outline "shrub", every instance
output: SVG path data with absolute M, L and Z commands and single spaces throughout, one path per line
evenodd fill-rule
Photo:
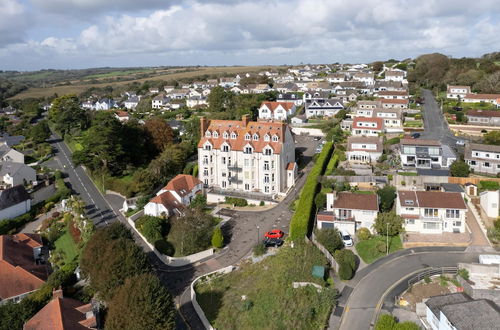
M 427 284 L 428 284 L 432 281 L 431 280 L 429 276 L 425 276 L 424 278 L 424 282 Z
M 378 252 L 383 253 L 387 251 L 387 244 L 384 242 L 381 241 L 377 243 L 376 247 Z
M 338 230 L 335 228 L 327 228 L 323 229 L 315 230 L 315 235 L 318 242 L 324 246 L 331 254 L 334 254 L 335 252 L 343 247 L 343 242 L 340 235 Z
M 314 201 L 315 203 L 316 209 L 321 209 L 325 207 L 326 205 L 327 198 L 325 193 L 319 192 L 315 197 Z
M 482 180 L 484 181 L 480 181 L 480 187 L 478 187 L 482 190 L 498 190 L 500 189 L 500 185 L 498 182 L 494 181 L 488 181 Z
M 350 266 L 350 265 L 344 263 L 340 263 L 339 267 L 339 271 L 338 274 L 341 280 L 350 280 L 353 276 L 353 270 Z
M 165 220 L 161 218 L 150 216 L 143 216 L 137 220 L 135 224 L 137 229 L 141 232 L 148 241 L 153 244 L 157 241 L 163 239 L 164 233 L 164 228 Z
M 260 201 L 259 206 L 265 206 L 265 202 L 264 201 Z
M 346 265 L 350 267 L 353 271 L 356 269 L 356 257 L 354 253 L 350 250 L 344 249 L 340 250 L 336 250 L 334 254 L 334 258 L 337 262 L 337 263 Z
M 301 193 L 297 208 L 291 220 L 290 227 L 290 236 L 292 240 L 301 239 L 308 234 L 310 224 L 310 220 L 313 214 L 314 206 L 314 197 L 317 191 L 318 185 L 318 176 L 322 174 L 325 168 L 327 160 L 331 154 L 333 143 L 328 141 L 323 148 L 322 152 L 320 153 L 314 166 L 308 176 Z
M 469 273 L 467 269 L 459 269 L 458 271 L 458 275 L 464 279 L 464 280 L 468 281 L 469 279 Z
M 392 330 L 396 325 L 396 321 L 394 317 L 388 314 L 384 314 L 380 316 L 375 324 L 375 330 Z
M 248 203 L 246 199 L 240 198 L 230 197 L 226 197 L 225 199 L 225 203 L 229 204 L 233 204 L 235 206 L 240 207 L 244 207 L 248 205 Z
M 338 154 L 334 154 L 330 159 L 327 165 L 325 173 L 327 175 L 331 175 L 333 171 L 338 165 L 339 160 L 339 156 Z
M 214 230 L 211 241 L 213 247 L 218 248 L 222 248 L 222 247 L 224 243 L 224 239 L 221 228 L 220 227 L 216 227 Z
M 360 240 L 367 240 L 371 238 L 371 233 L 368 228 L 364 227 L 361 227 L 357 232 L 357 238 Z
M 255 256 L 260 256 L 266 253 L 266 249 L 267 250 L 264 244 L 263 243 L 259 243 L 253 247 L 253 252 Z
M 164 239 L 160 240 L 159 240 L 154 243 L 155 248 L 161 253 L 168 256 L 173 256 L 175 253 L 175 249 L 172 244 Z

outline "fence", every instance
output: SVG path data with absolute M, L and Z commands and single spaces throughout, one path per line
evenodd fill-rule
M 337 272 L 339 267 L 333 256 L 331 254 L 322 244 L 317 241 L 314 232 L 311 235 L 311 239 L 307 238 L 307 235 L 306 237 L 306 241 L 310 241 L 311 242 L 324 254 L 331 266 L 334 271 Z
M 500 178 L 472 178 L 466 177 L 468 178 L 456 177 L 449 177 L 448 180 L 449 183 L 453 183 L 457 184 L 464 185 L 467 183 L 471 183 L 477 185 L 479 185 L 480 181 L 490 181 L 499 182 L 500 184 Z
M 438 268 L 430 268 L 409 279 L 408 282 L 408 287 L 409 287 L 415 284 L 428 277 L 439 275 L 449 274 L 456 275 L 458 271 L 458 267 L 440 267 Z

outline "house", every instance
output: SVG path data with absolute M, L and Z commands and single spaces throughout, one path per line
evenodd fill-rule
M 185 207 L 188 206 L 197 193 L 201 193 L 203 188 L 203 183 L 198 179 L 190 175 L 179 174 L 171 180 L 168 183 L 165 187 L 159 190 L 155 197 L 152 198 L 148 204 L 144 207 L 145 214 L 158 217 L 163 215 L 170 216 L 175 214 L 180 215 Z
M 378 136 L 384 132 L 384 123 L 383 119 L 379 118 L 369 118 L 357 117 L 353 119 L 352 132 L 351 130 L 353 136 Z
M 13 235 L 0 235 L 0 305 L 10 302 L 18 302 L 32 292 L 40 288 L 46 281 L 48 277 L 48 271 L 47 267 L 42 261 L 42 239 L 40 235 L 36 234 L 21 233 Z
M 27 192 L 23 185 L 18 185 L 0 191 L 0 221 L 6 219 L 10 219 L 26 213 L 30 211 L 31 207 L 31 200 L 30 196 Z
M 154 97 L 151 102 L 152 102 L 152 108 L 155 109 L 162 109 L 168 107 L 170 104 L 170 98 L 165 95 L 164 93 L 160 93 L 160 94 Z
M 398 71 L 390 70 L 392 71 L 387 70 L 389 71 L 385 71 L 385 80 L 388 81 L 398 81 L 402 82 L 404 79 L 405 75 L 403 71 Z
M 236 78 L 226 77 L 222 77 L 224 78 L 220 78 L 220 81 L 219 86 L 226 88 L 231 88 L 238 84 L 237 83 L 235 79 Z
M 396 201 L 396 213 L 405 219 L 405 230 L 408 232 L 415 232 L 433 234 L 440 234 L 444 232 L 457 232 L 462 233 L 466 231 L 465 226 L 467 207 L 461 193 L 455 192 L 429 191 L 398 191 Z
M 352 130 L 353 120 L 351 118 L 347 118 L 343 120 L 342 119 L 340 127 L 344 131 L 350 131 Z
M 23 163 L 24 165 L 24 155 L 20 152 L 8 146 L 6 141 L 0 141 L 0 160 L 3 162 L 10 162 Z
M 500 111 L 490 110 L 484 110 L 478 109 L 480 110 L 469 110 L 466 115 L 468 124 L 475 125 L 498 126 L 500 126 Z
M 344 109 L 343 102 L 339 99 L 333 98 L 335 99 L 315 99 L 307 100 L 305 104 L 305 113 L 307 118 L 316 117 L 332 117 L 336 115 L 338 111 Z
M 383 98 L 381 99 L 382 107 L 388 109 L 388 108 L 393 109 L 407 109 L 409 104 L 409 100 L 407 99 L 387 99 Z
M 130 119 L 129 113 L 125 111 L 116 111 L 114 115 L 119 121 L 123 123 L 129 121 Z
M 116 104 L 114 100 L 106 98 L 105 98 L 97 101 L 96 102 L 94 105 L 94 109 L 97 110 L 109 110 L 114 107 L 116 107 Z
M 330 83 L 338 83 L 343 82 L 347 79 L 346 78 L 345 74 L 341 73 L 334 73 L 326 76 L 326 80 Z
M 21 135 L 16 135 L 12 136 L 7 133 L 3 133 L 5 134 L 0 134 L 0 145 L 6 144 L 7 146 L 11 147 L 19 144 L 25 140 L 25 137 Z
M 362 100 L 357 102 L 357 107 L 360 109 L 369 109 L 382 108 L 382 104 L 380 100 Z
M 273 89 L 267 84 L 257 84 L 252 90 L 251 92 L 255 94 L 262 94 L 271 90 Z
M 281 93 L 289 93 L 296 92 L 298 91 L 298 87 L 295 83 L 291 82 L 287 82 L 289 83 L 277 83 L 273 85 L 273 88 L 277 91 Z
M 167 86 L 163 86 L 165 87 L 163 88 L 166 93 L 168 93 L 172 92 L 175 88 L 175 86 L 169 85 L 165 85 Z
M 254 192 L 272 195 L 288 190 L 290 181 L 288 167 L 289 163 L 295 162 L 295 143 L 289 126 L 281 122 L 252 122 L 246 114 L 241 121 L 229 120 L 213 120 L 209 121 L 202 116 L 200 120 L 201 138 L 198 144 L 199 178 L 207 186 L 223 191 L 235 190 L 249 192 Z M 291 181 L 295 182 L 295 177 Z
M 500 94 L 466 94 L 463 98 L 462 102 L 469 103 L 478 103 L 482 102 L 487 103 L 491 103 L 497 105 L 497 101 L 500 97 Z
M 188 90 L 190 89 L 175 89 L 168 92 L 167 91 L 167 96 L 171 98 L 172 99 L 176 99 L 178 100 L 187 98 L 190 91 Z
M 281 102 L 292 102 L 297 106 L 301 106 L 303 103 L 303 99 L 295 94 L 293 93 L 282 93 L 282 92 L 278 94 L 276 101 Z
M 384 127 L 387 132 L 403 132 L 403 125 L 402 114 L 400 110 L 396 109 L 373 109 L 373 117 L 377 118 L 381 118 L 384 122 Z
M 294 124 L 300 124 L 307 123 L 308 120 L 307 119 L 305 115 L 298 115 L 291 118 L 291 123 Z
M 484 191 L 480 193 L 480 204 L 487 217 L 496 219 L 500 214 L 500 193 L 499 189 L 494 191 Z
M 293 102 L 278 102 L 264 101 L 258 109 L 259 113 L 258 118 L 261 119 L 281 120 L 283 121 L 287 119 L 287 118 L 295 113 L 296 107 Z
M 379 97 L 379 98 L 388 99 L 398 99 L 402 100 L 409 99 L 409 95 L 407 91 L 381 91 L 377 93 Z
M 202 106 L 208 106 L 208 101 L 206 97 L 200 96 L 198 97 L 189 97 L 186 101 L 186 106 L 190 108 L 192 108 Z
M 382 137 L 374 137 L 354 136 L 348 137 L 347 144 L 346 157 L 349 163 L 374 163 L 382 156 L 383 150 L 383 142 Z
M 470 86 L 459 86 L 447 85 L 447 88 L 446 97 L 452 99 L 464 99 L 464 98 L 467 94 L 471 94 L 471 90 Z
M 23 163 L 7 162 L 0 162 L 0 189 L 8 188 L 19 185 L 24 185 L 31 184 L 36 181 L 36 171 L 32 168 L 28 166 Z
M 97 312 L 95 312 L 91 303 L 87 304 L 71 298 L 65 297 L 64 298 L 62 289 L 53 291 L 53 296 L 49 303 L 46 305 L 24 324 L 23 330 L 39 330 L 43 329 L 62 330 L 99 329 L 98 323 L 99 319 Z
M 93 101 L 92 100 L 88 100 L 84 102 L 80 105 L 81 107 L 82 108 L 86 110 L 90 110 L 95 109 L 95 105 Z
M 465 161 L 475 173 L 481 173 L 495 175 L 500 172 L 500 146 L 490 145 L 471 143 L 467 143 L 465 147 L 464 154 L 464 159 Z
M 317 226 L 319 229 L 328 228 L 335 228 L 346 231 L 353 236 L 359 228 L 364 227 L 372 230 L 373 225 L 378 214 L 379 208 L 378 194 L 359 194 L 348 192 L 342 192 L 338 193 L 327 193 L 327 207 L 326 211 L 317 212 Z
M 208 79 L 207 82 L 207 87 L 209 88 L 213 88 L 217 86 L 218 86 L 218 80 L 216 79 Z
M 414 139 L 405 138 L 400 140 L 400 151 L 401 165 L 404 167 L 409 167 L 421 169 L 431 169 L 447 168 L 456 160 L 456 156 L 447 145 L 442 145 L 438 140 Z
M 306 102 L 309 100 L 320 99 L 326 99 L 330 98 L 330 92 L 320 91 L 316 91 L 314 92 L 305 92 L 303 95 L 303 101 Z
M 140 100 L 140 97 L 133 95 L 135 96 L 131 96 L 125 101 L 124 102 L 124 106 L 126 109 L 133 110 L 136 108 Z
M 458 292 L 438 296 L 434 296 L 425 301 L 426 311 L 426 316 L 425 321 L 428 325 L 427 329 L 436 330 L 466 330 L 475 329 L 479 330 L 496 329 L 500 323 L 500 307 L 490 300 L 486 299 L 482 299 L 474 300 L 464 293 Z
M 369 86 L 373 86 L 375 82 L 374 75 L 373 73 L 369 73 L 357 72 L 359 73 L 355 73 L 352 78 L 354 82 L 355 81 L 362 82 Z
M 403 91 L 407 90 L 407 89 L 403 83 L 399 81 L 376 81 L 375 83 L 374 90 L 375 92 L 384 91 Z

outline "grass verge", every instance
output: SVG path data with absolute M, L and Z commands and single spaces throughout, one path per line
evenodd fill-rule
M 64 260 L 65 264 L 69 264 L 71 262 L 77 257 L 78 253 L 77 247 L 68 231 L 64 231 L 66 232 L 54 242 L 56 249 L 64 253 L 61 254 L 64 256 Z
M 356 244 L 356 250 L 365 263 L 369 264 L 382 257 L 386 255 L 386 251 L 379 252 L 378 247 L 379 243 L 386 243 L 386 237 L 382 236 L 375 236 L 368 240 L 361 241 Z M 398 250 L 402 249 L 402 243 L 398 234 L 397 236 L 389 237 L 389 253 L 392 253 Z

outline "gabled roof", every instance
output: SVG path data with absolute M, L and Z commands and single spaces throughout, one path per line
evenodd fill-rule
M 2 210 L 30 199 L 30 197 L 23 185 L 18 185 L 4 190 L 0 190 L 0 210 Z
M 42 247 L 42 241 L 40 235 L 36 234 L 22 234 L 13 235 L 4 235 L 0 236 L 0 300 L 17 296 L 21 294 L 33 291 L 37 289 L 46 281 L 48 276 L 46 265 L 37 265 L 34 257 L 33 248 Z
M 378 94 L 379 96 L 383 96 L 385 95 L 389 96 L 393 95 L 400 96 L 408 96 L 408 92 L 406 91 L 379 91 Z
M 338 209 L 350 209 L 363 210 L 378 211 L 378 198 L 376 194 L 359 194 L 348 192 L 340 192 L 337 196 L 333 203 L 333 208 Z
M 441 146 L 441 144 L 438 140 L 418 139 L 412 139 L 404 138 L 406 139 L 401 139 L 400 142 L 401 145 L 406 145 L 425 146 Z
M 171 213 L 176 210 L 179 211 L 183 209 L 184 205 L 176 199 L 174 195 L 169 191 L 166 191 L 161 194 L 154 197 L 150 200 L 150 203 L 158 204 L 162 205 Z
M 469 99 L 491 99 L 495 100 L 499 98 L 500 98 L 500 94 L 469 94 L 471 93 L 464 95 L 464 98 Z
M 86 314 L 92 311 L 92 308 L 90 304 L 85 304 L 79 301 L 73 299 L 60 296 L 56 296 L 36 314 L 29 320 L 25 324 L 23 330 L 75 330 L 94 329 L 96 326 L 96 319 L 93 314 L 88 319 Z
M 0 177 L 2 177 L 6 174 L 8 174 L 12 176 L 16 175 L 19 171 L 26 168 L 30 169 L 33 171 L 35 171 L 31 168 L 23 163 L 9 162 L 0 162 Z
M 388 104 L 408 104 L 409 102 L 409 100 L 407 99 L 388 99 L 382 98 L 380 99 L 383 105 L 384 103 Z
M 411 206 L 429 208 L 458 209 L 467 209 L 467 207 L 461 194 L 462 193 L 452 192 L 430 191 L 398 191 L 398 195 L 400 200 L 400 205 L 406 207 Z M 413 201 L 413 206 L 406 202 L 410 200 Z
M 347 151 L 355 151 L 376 152 L 380 152 L 383 150 L 383 146 L 382 137 L 372 137 L 354 136 L 350 136 L 347 141 L 348 145 Z M 376 146 L 376 150 L 370 149 L 353 148 L 353 144 L 375 144 Z
M 162 189 L 169 191 L 176 191 L 178 195 L 182 197 L 189 194 L 196 186 L 202 184 L 202 181 L 195 177 L 190 175 L 180 174 L 168 182 L 168 184 Z
M 480 117 L 484 117 L 488 118 L 493 117 L 500 117 L 500 111 L 490 110 L 484 110 L 478 109 L 480 110 L 471 110 L 467 111 L 467 116 Z
M 283 108 L 287 111 L 289 111 L 296 105 L 292 102 L 275 102 L 267 101 L 262 103 L 260 108 L 264 107 L 264 106 L 268 108 L 271 112 L 274 112 L 277 108 L 281 106 Z
M 383 128 L 383 119 L 381 118 L 373 118 L 355 117 L 353 121 L 353 128 L 368 128 L 374 130 L 382 130 Z M 374 127 L 362 126 L 360 123 L 374 123 L 377 125 Z

